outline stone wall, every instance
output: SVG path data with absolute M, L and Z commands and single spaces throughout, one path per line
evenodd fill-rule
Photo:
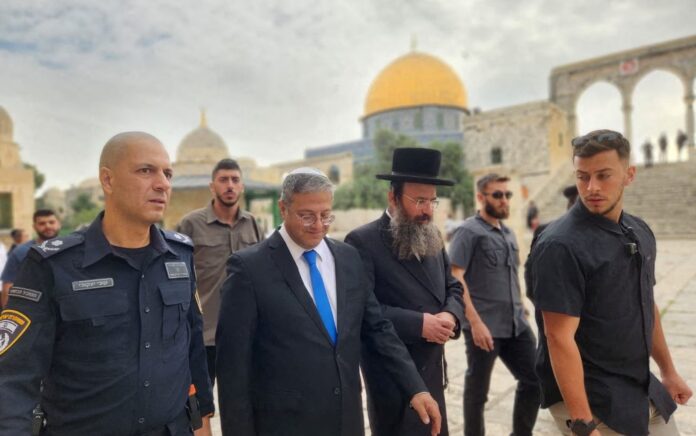
M 464 118 L 463 123 L 465 164 L 471 172 L 494 165 L 502 165 L 516 169 L 528 191 L 533 190 L 556 167 L 563 161 L 570 158 L 570 144 L 565 115 L 557 106 L 546 101 L 541 101 L 484 112 Z M 491 160 L 494 148 L 500 148 L 502 159 L 499 163 Z
M 418 106 L 420 107 L 406 108 L 378 113 L 367 118 L 363 121 L 365 136 L 372 138 L 381 130 L 385 129 L 404 134 L 411 135 L 424 132 L 437 132 L 444 131 L 459 132 L 461 128 L 461 119 L 464 112 L 460 109 L 436 106 Z
M 305 167 L 317 168 L 328 176 L 331 174 L 332 167 L 336 168 L 339 176 L 337 185 L 349 182 L 353 179 L 353 158 L 351 152 L 343 152 L 341 153 L 311 157 L 300 160 L 284 162 L 266 167 L 261 167 L 243 168 L 245 179 L 274 184 L 281 184 L 284 175 L 296 168 Z
M 12 225 L 8 230 L 12 228 L 22 228 L 30 232 L 32 231 L 32 216 L 34 212 L 34 179 L 32 170 L 20 168 L 2 168 L 0 171 L 0 193 L 10 193 L 11 203 Z

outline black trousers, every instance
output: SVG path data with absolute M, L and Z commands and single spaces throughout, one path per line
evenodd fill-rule
M 216 346 L 205 346 L 207 358 L 208 372 L 212 387 L 214 387 L 215 383 L 216 373 Z
M 466 343 L 467 367 L 464 388 L 464 436 L 485 436 L 484 409 L 490 385 L 491 376 L 496 358 L 500 358 L 518 382 L 515 394 L 513 417 L 513 436 L 531 436 L 540 404 L 540 388 L 535 372 L 535 358 L 536 340 L 531 330 L 528 328 L 516 337 L 508 338 L 494 338 L 494 351 L 488 352 L 475 345 L 470 331 L 463 330 Z

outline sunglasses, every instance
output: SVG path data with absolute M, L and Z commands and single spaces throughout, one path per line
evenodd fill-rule
M 593 141 L 601 143 L 605 141 L 613 141 L 622 138 L 621 134 L 614 132 L 609 132 L 590 136 L 586 135 L 574 138 L 571 142 L 573 147 L 578 147 L 586 144 L 591 141 Z
M 493 198 L 497 200 L 501 200 L 504 196 L 506 199 L 510 199 L 513 195 L 513 192 L 509 191 L 504 191 L 506 192 L 500 191 L 495 191 L 491 193 L 481 193 L 485 196 L 489 195 Z

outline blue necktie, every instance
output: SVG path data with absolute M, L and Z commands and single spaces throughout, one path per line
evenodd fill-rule
M 302 253 L 309 266 L 312 288 L 316 306 L 321 319 L 331 339 L 334 345 L 337 339 L 337 334 L 336 327 L 324 283 L 320 272 L 316 264 L 317 253 L 313 250 Z

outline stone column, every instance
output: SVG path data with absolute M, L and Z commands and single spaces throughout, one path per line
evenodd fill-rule
M 633 146 L 632 135 L 632 107 L 631 94 L 627 91 L 622 91 L 622 100 L 623 102 L 622 107 L 624 127 L 624 136 Z
M 694 116 L 694 94 L 690 86 L 686 92 L 684 99 L 686 107 L 685 116 L 686 114 L 686 127 L 687 141 L 688 159 L 696 162 L 696 153 L 694 135 L 695 135 Z
M 578 136 L 577 126 L 576 109 L 577 100 L 575 95 L 564 95 L 556 98 L 553 102 L 564 111 L 566 116 L 567 122 L 567 131 L 570 137 L 567 141 L 569 145 L 571 139 Z
M 639 147 L 633 143 L 632 138 L 632 104 L 631 91 L 625 89 L 621 89 L 622 101 L 623 122 L 624 126 L 624 137 L 628 140 L 632 147 L 633 153 L 631 153 L 631 159 L 632 163 L 635 163 L 639 151 Z

